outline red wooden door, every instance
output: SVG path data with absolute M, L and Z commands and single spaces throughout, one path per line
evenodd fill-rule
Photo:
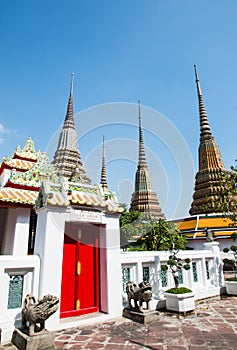
M 97 312 L 99 309 L 99 241 L 94 232 L 87 232 L 85 236 L 79 241 L 74 241 L 65 235 L 65 236 L 62 277 L 61 298 L 61 310 L 60 317 L 67 317 L 76 316 L 88 313 Z
M 69 310 L 73 310 L 75 303 L 75 289 L 76 273 L 75 275 L 76 260 L 77 242 L 71 238 L 65 235 L 64 239 L 63 258 L 62 272 L 61 295 L 61 312 L 65 312 Z

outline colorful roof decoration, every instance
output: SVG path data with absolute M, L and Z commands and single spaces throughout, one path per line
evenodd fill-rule
M 0 189 L 0 202 L 6 203 L 11 205 L 12 204 L 24 204 L 28 206 L 33 206 L 35 203 L 35 201 L 38 196 L 38 192 L 29 190 L 6 187 Z
M 65 178 L 57 176 L 53 166 L 45 153 L 40 151 L 35 152 L 33 140 L 29 137 L 23 150 L 18 146 L 12 159 L 9 157 L 4 157 L 1 167 L 1 175 L 4 179 L 0 188 L 0 206 L 23 206 L 40 208 L 48 205 L 55 206 L 62 206 L 66 207 L 71 206 L 94 208 L 101 211 L 114 212 L 122 212 L 123 210 L 112 191 L 108 191 L 104 192 L 101 185 L 93 185 L 80 183 L 80 179 L 74 177 L 74 182 L 70 182 Z
M 29 137 L 26 142 L 25 146 L 21 149 L 19 145 L 17 147 L 14 153 L 13 159 L 14 158 L 16 158 L 29 160 L 36 161 L 38 158 L 38 152 L 35 151 L 34 142 L 31 137 Z
M 53 181 L 58 181 L 58 177 L 55 173 L 53 166 L 50 163 L 50 161 L 45 152 L 39 152 L 37 162 L 33 163 L 33 166 L 29 170 L 22 173 L 23 172 L 12 171 L 11 175 L 8 181 L 8 185 L 10 186 L 17 187 L 31 188 L 37 190 L 40 188 L 42 180 L 45 179 L 49 179 Z
M 15 169 L 21 171 L 29 170 L 33 166 L 34 162 L 26 160 L 18 159 L 11 159 L 9 156 L 4 158 L 3 159 L 0 170 L 0 174 L 2 173 L 3 169 Z
M 99 210 L 113 212 L 121 212 L 124 210 L 117 201 L 116 197 L 111 193 L 108 199 L 101 195 L 101 188 L 97 185 L 92 186 L 92 185 L 69 183 L 65 178 L 61 178 L 60 183 L 55 183 L 48 181 L 44 181 L 43 180 L 38 199 L 36 201 L 36 208 L 38 209 L 49 205 L 58 206 L 81 206 L 91 208 L 95 208 Z
M 1 178 L 0 197 L 0 205 L 4 206 L 9 205 L 24 205 L 33 207 L 35 203 L 41 183 L 43 179 L 50 179 L 58 182 L 58 178 L 55 173 L 54 169 L 45 153 L 40 151 L 36 152 L 35 149 L 33 139 L 28 138 L 25 145 L 22 149 L 19 145 L 14 152 L 13 158 L 5 157 L 2 162 L 0 169 Z

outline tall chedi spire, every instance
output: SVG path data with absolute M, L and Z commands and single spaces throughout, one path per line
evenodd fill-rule
M 223 189 L 221 185 L 222 174 L 228 172 L 225 168 L 219 148 L 215 141 L 210 128 L 208 119 L 204 104 L 197 71 L 196 65 L 194 65 L 198 97 L 199 107 L 200 129 L 199 159 L 199 168 L 195 180 L 195 190 L 193 196 L 193 200 L 190 211 L 191 216 L 192 215 L 211 213 L 218 211 L 215 207 L 215 203 L 222 198 Z
M 139 115 L 139 155 L 137 169 L 135 177 L 135 190 L 132 196 L 130 208 L 130 211 L 139 211 L 145 213 L 148 217 L 156 220 L 161 219 L 165 219 L 165 217 L 161 210 L 156 193 L 152 190 L 152 186 L 149 172 L 146 160 L 144 142 L 143 138 L 142 125 L 142 119 L 141 112 L 140 101 L 138 101 Z
M 106 172 L 106 168 L 105 151 L 105 146 L 104 135 L 103 138 L 103 144 L 102 148 L 103 146 L 102 153 L 102 160 L 101 175 L 101 179 L 100 183 L 104 192 L 108 192 L 107 177 Z
M 89 183 L 91 182 L 89 178 L 87 178 L 85 171 L 82 164 L 81 157 L 78 147 L 78 138 L 75 126 L 73 110 L 73 88 L 74 74 L 72 73 L 69 98 L 66 115 L 62 131 L 61 131 L 56 152 L 55 153 L 53 162 L 52 162 L 56 170 L 57 175 L 60 176 L 65 177 L 71 180 L 83 183 Z

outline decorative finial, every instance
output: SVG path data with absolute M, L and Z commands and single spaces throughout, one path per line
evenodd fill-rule
M 105 137 L 103 134 L 103 149 L 102 156 L 105 160 Z
M 100 183 L 102 187 L 104 192 L 108 192 L 107 177 L 106 172 L 106 168 L 105 151 L 105 138 L 103 134 L 102 154 L 102 162 L 101 175 L 101 179 Z
M 138 105 L 139 123 L 139 155 L 138 166 L 142 166 L 146 165 L 146 161 L 145 152 L 143 136 L 142 126 L 142 122 L 141 109 L 140 100 L 138 100 Z
M 196 64 L 194 64 L 195 75 L 197 88 L 198 94 L 200 96 L 202 95 L 201 86 L 200 88 L 200 83 L 198 75 L 197 68 Z
M 197 71 L 196 64 L 194 64 L 195 75 L 196 77 L 196 81 L 199 81 L 198 75 Z
M 141 117 L 140 103 L 140 100 L 138 100 L 138 105 L 139 117 Z
M 200 128 L 200 140 L 201 140 L 212 137 L 212 136 L 207 115 L 205 108 L 201 90 L 200 83 L 198 76 L 197 69 L 196 65 L 194 65 L 195 74 L 196 80 L 197 91 L 198 95 L 199 107 Z
M 71 75 L 71 89 L 70 87 L 71 93 L 73 93 L 73 89 L 74 77 L 74 72 L 72 72 Z

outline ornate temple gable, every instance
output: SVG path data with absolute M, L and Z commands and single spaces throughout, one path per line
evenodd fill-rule
M 15 151 L 13 158 L 7 157 L 3 158 L 1 167 L 0 188 L 0 206 L 13 206 L 17 207 L 19 206 L 30 207 L 32 208 L 35 203 L 41 183 L 43 179 L 50 179 L 55 182 L 59 181 L 54 169 L 45 153 L 39 151 L 35 152 L 34 143 L 32 139 L 28 138 L 25 145 L 22 149 L 18 146 Z
M 79 208 L 84 208 L 93 209 L 106 212 L 121 212 L 124 210 L 117 201 L 115 196 L 111 192 L 111 196 L 107 199 L 102 196 L 100 187 L 97 185 L 88 185 L 80 183 L 73 183 L 69 182 L 65 179 L 61 178 L 61 182 L 56 184 L 49 181 L 43 181 L 39 192 L 39 196 L 36 202 L 36 209 L 48 206 L 67 206 L 71 205 L 74 209 Z
M 35 202 L 35 205 L 36 209 L 47 207 L 48 205 L 59 206 L 67 207 L 70 203 L 68 199 L 67 193 L 66 193 L 64 184 L 63 179 L 60 179 L 60 182 L 56 183 L 50 181 L 44 180 L 42 181 L 38 197 Z
M 124 208 L 120 204 L 117 199 L 116 195 L 111 191 L 106 191 L 105 193 L 101 185 L 92 185 L 68 182 L 67 185 L 67 191 L 69 198 L 70 202 L 73 206 L 78 205 L 88 206 L 96 208 L 100 210 L 111 212 L 123 212 Z
M 157 220 L 161 219 L 165 219 L 165 217 L 161 210 L 158 200 L 157 195 L 152 189 L 152 185 L 148 168 L 146 160 L 144 142 L 143 138 L 142 125 L 142 119 L 140 109 L 140 100 L 139 102 L 139 156 L 137 169 L 135 177 L 135 190 L 132 196 L 130 208 L 130 211 L 139 211 L 145 213 L 150 217 Z
M 59 180 L 58 176 L 57 176 L 53 167 L 50 163 L 50 161 L 45 152 L 38 152 L 38 159 L 36 163 L 34 163 L 30 170 L 24 172 L 24 173 L 16 171 L 12 171 L 9 179 L 7 185 L 9 187 L 25 188 L 29 188 L 32 190 L 38 191 L 40 187 L 42 180 L 48 179 L 53 181 L 58 182 Z
M 74 181 L 79 181 L 83 183 L 90 184 L 91 180 L 87 177 L 81 160 L 81 156 L 78 147 L 78 138 L 75 126 L 73 112 L 73 73 L 71 83 L 70 92 L 66 115 L 62 131 L 61 131 L 56 152 L 55 153 L 53 162 L 52 162 L 56 170 L 57 175 L 70 179 Z
M 26 142 L 24 148 L 23 146 L 22 150 L 19 144 L 16 149 L 12 158 L 8 156 L 4 157 L 1 164 L 0 170 L 0 174 L 2 174 L 4 170 L 5 169 L 16 170 L 22 172 L 29 170 L 34 164 L 37 161 L 40 151 L 36 152 L 35 150 L 34 143 L 31 137 L 29 137 Z
M 204 104 L 198 76 L 196 66 L 194 66 L 195 72 L 199 106 L 200 130 L 199 159 L 199 170 L 196 175 L 195 180 L 195 190 L 193 196 L 193 200 L 190 211 L 191 215 L 211 213 L 216 211 L 215 208 L 215 202 L 222 199 L 223 187 L 221 186 L 222 174 L 227 172 L 224 165 L 219 147 L 217 145 L 211 132 L 207 115 Z
M 37 161 L 38 156 L 38 152 L 35 151 L 34 142 L 31 137 L 29 137 L 26 142 L 25 146 L 21 149 L 19 145 L 17 147 L 14 153 L 13 159 L 14 158 L 20 159 L 24 160 Z

